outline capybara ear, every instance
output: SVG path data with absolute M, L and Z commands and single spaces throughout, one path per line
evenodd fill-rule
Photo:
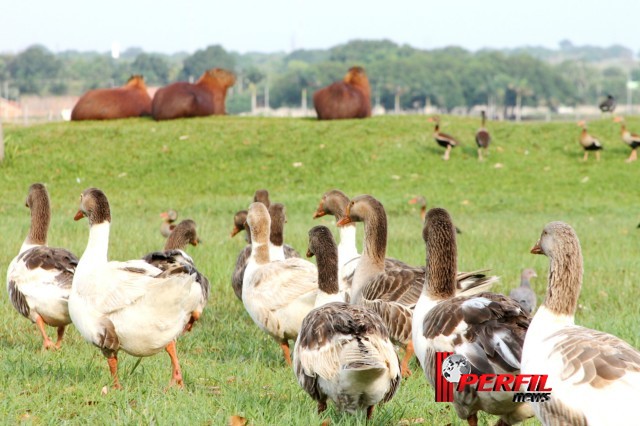
M 133 117 L 147 116 L 151 115 L 151 106 L 152 102 L 143 79 L 142 75 L 132 75 L 124 86 L 110 89 L 97 89 L 86 92 L 78 101 L 72 110 L 71 119 L 75 121 L 78 120 L 96 120 L 117 119 Z
M 320 120 L 359 118 L 371 117 L 370 85 L 366 73 L 362 67 L 351 67 L 341 82 L 334 82 L 334 83 L 315 92 L 313 98 L 315 109 Z
M 155 120 L 163 120 L 187 117 L 192 117 L 227 114 L 225 104 L 227 89 L 235 83 L 237 77 L 230 71 L 215 67 L 204 72 L 196 83 L 179 82 L 171 84 L 160 89 L 155 94 L 152 105 L 152 115 Z

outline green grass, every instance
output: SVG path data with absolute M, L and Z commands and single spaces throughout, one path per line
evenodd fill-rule
M 285 203 L 288 215 L 286 240 L 301 252 L 306 250 L 307 229 L 316 224 L 333 225 L 328 217 L 314 222 L 311 217 L 323 192 L 336 186 L 351 196 L 368 192 L 385 204 L 389 223 L 388 254 L 414 264 L 425 263 L 418 210 L 406 202 L 414 195 L 425 194 L 430 206 L 446 207 L 463 233 L 459 238 L 459 269 L 466 270 L 488 267 L 503 278 L 494 290 L 506 292 L 517 283 L 521 268 L 534 266 L 540 277 L 534 283 L 538 296 L 544 296 L 548 259 L 528 253 L 547 221 L 562 220 L 574 226 L 581 240 L 585 259 L 585 279 L 576 322 L 615 334 L 640 347 L 639 266 L 638 164 L 624 164 L 629 149 L 620 141 L 619 126 L 608 120 L 592 122 L 589 130 L 606 144 L 601 163 L 583 162 L 575 123 L 489 123 L 494 140 L 488 161 L 477 162 L 473 137 L 478 121 L 444 116 L 442 130 L 460 138 L 464 146 L 455 149 L 449 162 L 441 161 L 442 150 L 433 142 L 432 127 L 422 116 L 380 117 L 358 121 L 325 122 L 303 119 L 216 117 L 158 123 L 148 120 L 50 124 L 26 128 L 5 125 L 6 159 L 0 167 L 0 267 L 4 272 L 26 235 L 30 217 L 24 203 L 29 183 L 46 182 L 52 201 L 53 218 L 48 242 L 82 255 L 88 236 L 87 222 L 73 222 L 81 190 L 91 186 L 101 187 L 110 199 L 113 220 L 110 259 L 127 260 L 163 247 L 158 214 L 170 207 L 197 222 L 203 245 L 188 250 L 212 284 L 211 298 L 200 323 L 177 343 L 187 388 L 164 392 L 170 377 L 170 363 L 165 353 L 146 359 L 132 372 L 137 359 L 121 352 L 121 380 L 125 390 L 101 396 L 100 389 L 110 381 L 106 362 L 100 352 L 70 327 L 62 351 L 43 354 L 36 327 L 16 312 L 6 297 L 0 298 L 0 376 L 0 416 L 7 423 L 48 424 L 224 424 L 233 413 L 249 418 L 254 425 L 319 424 L 328 417 L 333 425 L 364 424 L 364 418 L 340 414 L 332 408 L 318 417 L 314 403 L 298 386 L 291 370 L 284 365 L 279 347 L 254 325 L 231 290 L 230 278 L 237 254 L 244 244 L 241 238 L 229 239 L 234 211 L 247 207 L 256 188 L 269 188 L 273 200 Z M 450 405 L 433 403 L 433 392 L 414 362 L 414 375 L 403 382 L 394 400 L 374 411 L 374 424 L 396 424 L 402 419 L 424 419 L 425 424 L 459 423 Z M 495 424 L 496 417 L 482 416 L 481 424 Z M 628 128 L 640 128 L 640 120 L 628 119 Z

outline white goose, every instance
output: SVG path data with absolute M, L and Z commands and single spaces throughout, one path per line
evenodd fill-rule
M 549 257 L 550 265 L 546 298 L 533 318 L 526 337 L 522 358 L 522 374 L 548 374 L 547 387 L 552 389 L 550 401 L 533 404 L 536 415 L 544 425 L 566 424 L 579 425 L 611 425 L 634 424 L 637 417 L 637 408 L 634 404 L 640 397 L 640 351 L 617 337 L 603 332 L 575 325 L 574 319 L 583 278 L 583 260 L 579 240 L 573 228 L 562 222 L 550 222 L 545 226 L 540 238 L 530 252 L 537 254 L 544 254 Z
M 249 207 L 247 219 L 251 233 L 252 251 L 244 273 L 242 295 L 243 304 L 256 325 L 271 336 L 280 344 L 286 363 L 291 366 L 291 359 L 288 341 L 297 339 L 302 321 L 308 312 L 313 308 L 318 290 L 317 283 L 317 268 L 311 262 L 298 258 L 290 258 L 283 261 L 270 262 L 269 253 L 269 237 L 271 220 L 266 207 L 262 203 L 254 202 Z
M 485 292 L 476 295 L 455 297 L 455 286 L 457 259 L 456 232 L 447 210 L 435 207 L 427 213 L 423 234 L 427 249 L 427 269 L 425 283 L 413 315 L 412 337 L 416 355 L 430 384 L 435 387 L 436 352 L 453 352 L 464 356 L 468 361 L 474 374 L 517 374 L 520 368 L 520 357 L 525 336 L 530 319 L 517 302 L 503 295 Z M 469 425 L 477 426 L 477 414 L 480 410 L 501 416 L 500 425 L 510 425 L 533 416 L 533 409 L 527 403 L 513 403 L 513 392 L 479 392 L 469 386 L 464 392 L 454 391 L 453 404 L 459 417 L 468 421 Z
M 27 236 L 21 247 L 18 255 L 12 260 L 7 271 L 7 288 L 11 302 L 18 312 L 35 323 L 43 338 L 43 348 L 48 350 L 60 348 L 66 327 L 71 321 L 68 310 L 68 301 L 73 275 L 78 264 L 78 258 L 66 249 L 47 247 L 47 237 L 51 213 L 48 193 L 43 184 L 35 183 L 30 186 L 25 205 L 30 208 L 31 218 L 31 225 Z M 57 328 L 57 340 L 55 344 L 50 340 L 45 329 L 45 324 Z
M 330 230 L 323 226 L 316 226 L 309 231 L 308 257 L 315 255 L 317 259 L 319 291 L 315 308 L 304 318 L 294 351 L 294 368 L 299 384 L 317 402 L 319 413 L 326 409 L 328 399 L 333 401 L 339 410 L 353 413 L 358 410 L 366 409 L 369 420 L 377 403 L 389 401 L 394 395 L 401 381 L 399 361 L 382 320 L 379 315 L 363 307 L 344 303 L 339 293 L 338 278 L 338 251 Z
M 87 247 L 80 260 L 74 276 L 69 302 L 69 313 L 76 327 L 85 340 L 99 347 L 107 359 L 115 388 L 121 388 L 117 374 L 117 353 L 121 349 L 132 355 L 140 357 L 152 355 L 164 349 L 169 353 L 172 365 L 171 385 L 184 386 L 176 352 L 175 339 L 182 332 L 189 320 L 192 312 L 197 309 L 191 296 L 192 286 L 197 277 L 181 264 L 163 271 L 141 259 L 119 262 L 107 260 L 111 215 L 107 198 L 101 190 L 90 187 L 81 194 L 80 209 L 75 216 L 76 221 L 86 216 L 91 227 Z
M 191 293 L 191 297 L 196 308 L 191 314 L 191 317 L 184 330 L 190 332 L 195 322 L 199 320 L 207 303 L 210 291 L 210 285 L 209 280 L 196 269 L 193 259 L 183 250 L 189 244 L 196 246 L 200 243 L 195 222 L 190 219 L 186 219 L 177 224 L 166 241 L 163 251 L 151 252 L 142 259 L 163 271 L 176 267 L 178 265 L 184 267 L 188 273 L 196 275 L 196 279 L 192 286 Z

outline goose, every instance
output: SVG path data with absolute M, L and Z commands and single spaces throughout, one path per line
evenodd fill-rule
M 400 366 L 404 378 L 412 373 L 407 365 L 413 354 L 413 345 L 411 341 L 411 321 L 413 309 L 421 293 L 425 276 L 425 268 L 399 264 L 388 269 L 385 260 L 387 236 L 387 220 L 383 205 L 371 195 L 362 195 L 352 199 L 346 208 L 343 218 L 338 222 L 338 226 L 343 226 L 353 222 L 363 221 L 365 229 L 364 250 L 354 274 L 351 289 L 351 303 L 363 305 L 372 309 L 382 317 L 390 333 L 391 340 L 407 350 Z M 461 287 L 460 294 L 471 294 L 490 287 L 498 277 L 487 277 L 477 271 L 468 273 L 459 273 L 457 279 Z
M 107 260 L 111 217 L 109 203 L 104 192 L 96 188 L 89 188 L 82 192 L 80 199 L 80 208 L 73 219 L 78 220 L 87 217 L 90 227 L 88 243 L 76 269 L 69 298 L 69 314 L 74 324 L 84 339 L 100 348 L 107 360 L 115 389 L 122 389 L 117 373 L 119 349 L 138 357 L 150 356 L 164 349 L 171 357 L 172 373 L 169 385 L 184 386 L 176 349 L 175 339 L 180 335 L 197 306 L 190 294 L 197 275 L 180 263 L 163 271 L 141 259 L 121 262 Z
M 632 150 L 630 156 L 625 160 L 627 163 L 632 162 L 637 160 L 637 148 L 640 147 L 640 135 L 633 133 L 626 129 L 624 118 L 620 117 L 616 117 L 613 121 L 621 123 L 621 136 L 624 142 L 631 147 Z
M 609 112 L 613 113 L 615 109 L 616 105 L 616 101 L 614 97 L 612 95 L 608 94 L 606 99 L 602 101 L 599 105 L 599 109 L 604 113 L 605 112 Z
M 584 150 L 583 161 L 587 161 L 588 157 L 589 151 L 595 151 L 596 159 L 598 161 L 600 161 L 600 151 L 604 148 L 599 140 L 599 139 L 588 133 L 586 126 L 586 122 L 583 120 L 578 122 L 578 126 L 582 127 L 582 129 L 579 140 L 580 144 Z
M 550 222 L 544 228 L 539 239 L 530 251 L 534 254 L 545 254 L 549 259 L 550 264 L 546 297 L 533 318 L 526 337 L 522 357 L 522 374 L 548 374 L 547 387 L 552 389 L 550 400 L 543 403 L 532 403 L 536 416 L 545 425 L 564 424 L 587 425 L 610 425 L 633 424 L 638 412 L 633 402 L 640 399 L 640 351 L 614 335 L 575 325 L 575 315 L 583 277 L 583 259 L 579 240 L 573 228 L 564 222 Z
M 492 138 L 489 132 L 485 127 L 486 119 L 486 114 L 483 109 L 481 112 L 481 128 L 476 131 L 475 137 L 476 143 L 478 147 L 478 159 L 483 162 L 483 151 L 487 153 Z
M 318 290 L 317 283 L 317 267 L 310 262 L 299 258 L 289 258 L 282 261 L 270 262 L 269 251 L 269 236 L 271 221 L 267 208 L 261 202 L 254 202 L 249 206 L 247 220 L 251 231 L 252 250 L 243 276 L 242 300 L 245 308 L 257 326 L 276 340 L 282 349 L 286 363 L 291 367 L 291 358 L 288 340 L 296 340 L 302 322 L 307 313 L 313 308 Z
M 401 377 L 398 357 L 389 338 L 388 332 L 380 316 L 364 307 L 344 303 L 339 295 L 338 274 L 338 251 L 331 231 L 326 226 L 315 226 L 309 232 L 309 246 L 306 257 L 317 256 L 319 290 L 314 309 L 310 311 L 304 319 L 295 346 L 293 356 L 294 370 L 299 384 L 317 403 L 318 414 L 327 409 L 327 400 L 333 401 L 339 410 L 354 413 L 359 410 L 367 410 L 367 419 L 371 419 L 375 404 L 389 401 L 395 394 L 401 381 Z
M 456 237 L 450 215 L 445 209 L 435 208 L 428 211 L 423 233 L 427 254 L 427 269 L 425 283 L 414 311 L 412 337 L 417 357 L 429 383 L 434 387 L 436 380 L 435 369 L 437 352 L 451 352 L 464 356 L 475 374 L 518 374 L 523 343 L 530 319 L 517 302 L 503 295 L 485 292 L 470 296 L 455 297 L 455 285 L 457 254 Z M 469 387 L 463 392 L 454 391 L 453 404 L 458 416 L 467 420 L 469 425 L 477 425 L 477 412 L 481 410 L 491 414 L 500 415 L 500 425 L 510 425 L 533 416 L 533 409 L 526 403 L 513 403 L 513 392 L 477 392 L 475 388 Z
M 51 217 L 49 196 L 44 184 L 34 183 L 29 187 L 26 205 L 31 211 L 31 226 L 18 254 L 11 262 L 7 271 L 7 289 L 11 303 L 18 312 L 35 323 L 43 339 L 43 350 L 54 350 L 61 347 L 66 325 L 71 323 L 67 304 L 70 291 L 72 278 L 78 264 L 78 259 L 74 254 L 64 248 L 51 248 L 47 246 L 47 236 Z M 57 328 L 57 340 L 55 344 L 49 338 L 45 329 L 45 324 Z
M 166 238 L 168 238 L 171 232 L 176 226 L 174 223 L 177 220 L 178 214 L 175 210 L 171 209 L 161 213 L 160 216 L 163 220 L 163 221 L 160 227 L 160 231 L 162 235 Z
M 272 220 L 269 248 L 270 252 L 270 260 L 281 260 L 293 257 L 302 257 L 294 248 L 287 244 L 283 244 L 283 235 L 284 223 L 286 223 L 284 205 L 277 203 L 269 206 L 269 210 Z M 248 244 L 242 249 L 238 255 L 232 276 L 232 287 L 236 296 L 242 302 L 242 288 L 244 272 L 251 252 L 251 239 L 246 210 L 240 210 L 234 216 L 234 227 L 231 233 L 232 238 L 244 229 L 247 235 L 246 239 Z
M 260 189 L 255 191 L 254 196 L 254 202 L 259 202 L 263 204 L 268 208 L 269 208 L 271 203 L 270 201 L 269 194 L 268 190 L 264 189 Z
M 452 136 L 445 133 L 440 132 L 440 118 L 436 116 L 428 118 L 428 122 L 435 122 L 434 133 L 434 137 L 436 142 L 442 147 L 446 148 L 445 153 L 443 157 L 444 160 L 449 160 L 450 156 L 451 149 L 461 144 Z
M 209 280 L 196 269 L 193 259 L 188 254 L 183 251 L 188 244 L 196 246 L 200 243 L 196 227 L 196 223 L 190 219 L 185 219 L 178 224 L 172 231 L 165 244 L 163 251 L 153 252 L 146 255 L 143 259 L 148 263 L 164 271 L 179 265 L 184 266 L 189 273 L 196 274 L 196 280 L 192 285 L 191 296 L 196 305 L 196 309 L 192 313 L 189 321 L 185 327 L 185 331 L 191 331 L 195 321 L 198 321 L 207 303 L 210 291 L 210 285 Z
M 530 279 L 538 276 L 534 270 L 530 268 L 526 268 L 521 273 L 521 279 L 520 286 L 511 290 L 509 297 L 517 301 L 523 307 L 524 311 L 530 314 L 535 310 L 537 303 L 537 297 L 530 284 Z
M 423 225 L 426 219 L 427 207 L 427 205 L 426 198 L 423 196 L 416 196 L 408 201 L 409 204 L 418 204 L 420 207 L 420 215 Z M 455 230 L 457 234 L 462 234 L 462 231 L 456 226 L 455 225 Z

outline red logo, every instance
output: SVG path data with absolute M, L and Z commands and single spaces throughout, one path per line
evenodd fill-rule
M 436 352 L 436 359 L 435 402 L 452 402 L 454 386 L 457 392 L 463 392 L 466 386 L 475 386 L 476 392 L 498 392 L 502 391 L 515 392 L 513 402 L 544 402 L 549 401 L 552 389 L 546 387 L 547 375 L 525 374 L 480 374 L 471 374 L 471 365 L 464 356 L 450 352 Z M 526 392 L 519 391 L 526 385 Z

